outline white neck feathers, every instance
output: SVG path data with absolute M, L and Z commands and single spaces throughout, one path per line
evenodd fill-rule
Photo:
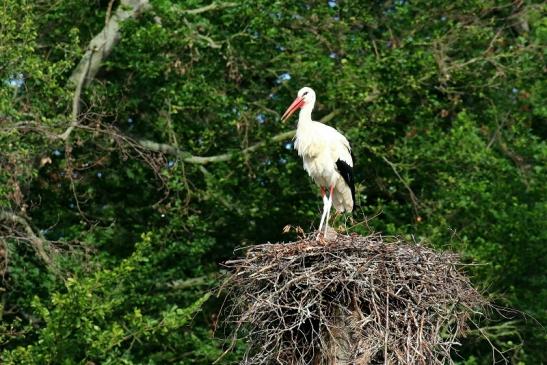
M 312 120 L 311 114 L 314 107 L 314 103 L 306 103 L 301 109 L 299 113 L 299 123 L 298 121 L 299 127 L 301 124 L 305 124 L 311 122 Z

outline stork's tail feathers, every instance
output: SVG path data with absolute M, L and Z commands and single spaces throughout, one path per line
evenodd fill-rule
M 354 210 L 355 206 L 355 188 L 353 172 L 353 168 L 346 162 L 342 160 L 338 159 L 336 162 L 336 166 L 338 171 L 342 177 L 344 181 L 337 184 L 336 189 L 338 193 L 337 195 L 342 199 L 341 204 L 334 207 L 339 211 L 346 211 L 350 212 Z
M 336 210 L 341 213 L 345 211 L 348 212 L 352 212 L 354 208 L 354 203 L 353 192 L 349 187 L 344 180 L 338 180 L 333 192 L 333 205 Z

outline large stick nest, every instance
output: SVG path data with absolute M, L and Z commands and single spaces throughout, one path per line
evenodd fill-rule
M 226 284 L 231 298 L 225 320 L 236 325 L 234 335 L 244 339 L 249 346 L 241 364 L 451 364 L 450 352 L 458 337 L 467 329 L 466 323 L 473 311 L 485 305 L 483 298 L 471 285 L 469 280 L 460 270 L 459 257 L 453 253 L 435 251 L 417 244 L 407 244 L 394 237 L 387 238 L 376 234 L 365 237 L 338 235 L 322 246 L 309 237 L 291 243 L 257 245 L 247 249 L 245 258 L 225 263 L 233 271 Z

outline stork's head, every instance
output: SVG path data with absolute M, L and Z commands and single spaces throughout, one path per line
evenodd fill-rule
M 314 90 L 309 87 L 304 87 L 299 90 L 296 98 L 285 112 L 282 117 L 282 121 L 286 121 L 295 111 L 301 108 L 308 107 L 313 108 L 314 102 L 315 104 L 316 96 Z

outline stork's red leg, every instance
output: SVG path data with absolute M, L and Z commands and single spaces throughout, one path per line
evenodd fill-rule
M 326 238 L 328 227 L 328 223 L 330 216 L 330 211 L 332 206 L 332 202 L 333 196 L 334 185 L 331 185 L 329 191 L 329 197 L 327 207 L 327 213 L 325 223 L 325 236 Z
M 327 205 L 328 201 L 328 198 L 326 196 L 326 192 L 325 187 L 321 186 L 320 189 L 321 187 L 321 193 L 324 205 L 324 206 Z
M 319 227 L 318 231 L 321 232 L 324 221 L 327 213 L 328 199 L 326 196 L 325 186 L 320 186 L 321 190 L 321 193 L 324 205 L 323 207 L 323 211 Z

